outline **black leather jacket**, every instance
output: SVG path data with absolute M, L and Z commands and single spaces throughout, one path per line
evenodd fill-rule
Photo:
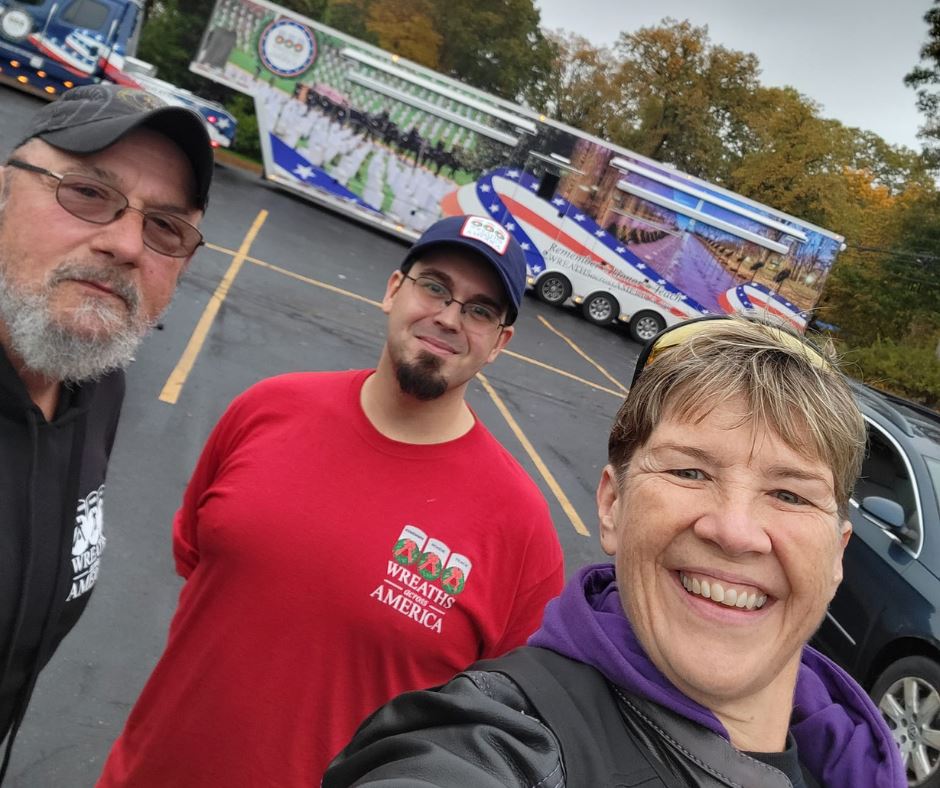
M 501 659 L 479 665 L 489 670 L 468 670 L 437 690 L 408 693 L 395 699 L 365 721 L 348 747 L 334 761 L 323 780 L 322 788 L 345 788 L 352 785 L 379 788 L 592 788 L 604 786 L 682 786 L 758 788 L 792 788 L 805 785 L 794 752 L 784 771 L 735 749 L 727 740 L 664 708 L 610 686 L 595 669 L 541 649 L 522 648 Z M 548 671 L 530 664 L 533 653 Z M 551 698 L 551 702 L 533 704 L 528 698 Z M 566 742 L 570 756 L 565 759 L 562 741 Z M 527 693 L 510 675 L 526 686 Z M 563 726 L 565 736 L 555 736 Z

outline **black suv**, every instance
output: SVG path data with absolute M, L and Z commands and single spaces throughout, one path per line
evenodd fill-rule
M 869 448 L 861 476 L 853 492 L 849 512 L 854 532 L 844 556 L 844 579 L 812 643 L 846 669 L 866 688 L 883 714 L 902 753 L 910 786 L 940 787 L 940 414 L 859 385 L 855 393 L 867 424 Z

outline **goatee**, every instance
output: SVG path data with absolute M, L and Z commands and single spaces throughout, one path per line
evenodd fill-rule
M 447 391 L 448 383 L 445 377 L 440 374 L 441 358 L 427 352 L 421 352 L 414 361 L 399 363 L 396 367 L 396 375 L 401 391 L 422 401 L 429 401 L 440 397 Z

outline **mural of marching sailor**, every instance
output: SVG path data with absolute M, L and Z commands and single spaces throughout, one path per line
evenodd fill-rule
M 414 237 L 443 214 L 471 213 L 493 217 L 511 231 L 526 251 L 530 284 L 547 303 L 574 302 L 593 323 L 625 322 L 636 340 L 645 341 L 665 326 L 707 312 L 765 310 L 803 329 L 842 244 L 842 237 L 540 116 L 528 109 L 474 89 L 263 0 L 218 0 L 191 70 L 255 96 L 266 176 L 278 184 L 406 237 Z

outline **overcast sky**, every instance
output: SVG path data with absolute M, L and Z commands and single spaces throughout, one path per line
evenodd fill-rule
M 708 26 L 711 42 L 758 55 L 763 83 L 772 86 L 791 85 L 823 106 L 823 114 L 849 125 L 872 130 L 890 142 L 920 149 L 916 134 L 921 121 L 914 105 L 915 92 L 903 85 L 903 77 L 917 63 L 919 49 L 926 40 L 927 28 L 922 19 L 932 0 L 706 0 L 535 0 L 545 29 L 561 28 L 581 34 L 595 44 L 613 44 L 620 32 L 654 25 L 667 16 Z

